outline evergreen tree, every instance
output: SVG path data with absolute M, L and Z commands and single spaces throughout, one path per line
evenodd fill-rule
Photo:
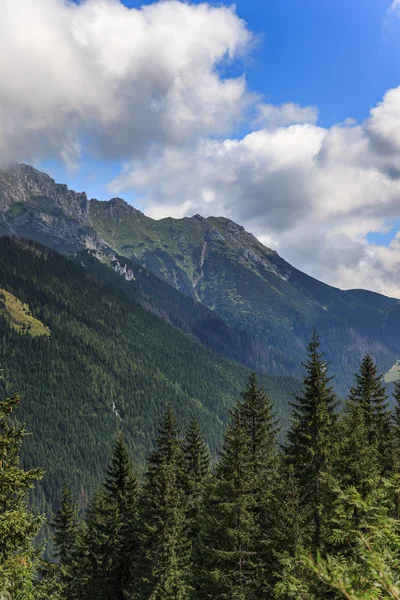
M 61 494 L 59 508 L 54 517 L 52 524 L 54 532 L 53 538 L 56 548 L 56 556 L 58 557 L 60 564 L 67 566 L 71 566 L 72 557 L 76 542 L 78 527 L 76 507 L 72 497 L 71 491 L 66 487 L 64 487 Z
M 361 365 L 360 370 L 355 376 L 356 380 L 356 384 L 350 391 L 349 400 L 352 402 L 360 405 L 364 415 L 364 420 L 367 434 L 368 444 L 372 447 L 376 447 L 377 459 L 381 467 L 381 473 L 386 476 L 391 470 L 391 454 L 390 445 L 391 431 L 390 414 L 388 408 L 388 397 L 382 376 L 378 374 L 376 365 L 375 365 L 369 352 L 364 358 Z
M 341 487 L 352 486 L 365 498 L 376 485 L 379 478 L 380 470 L 377 458 L 376 444 L 371 445 L 369 439 L 369 433 L 365 418 L 365 414 L 362 405 L 350 399 L 347 403 L 339 422 L 339 459 L 336 466 L 336 475 Z
M 117 439 L 111 463 L 108 469 L 104 485 L 92 504 L 83 538 L 78 555 L 82 562 L 82 566 L 77 566 L 84 593 L 99 600 L 127 600 L 131 598 L 135 587 L 135 575 L 134 568 L 138 550 L 138 481 L 121 433 Z
M 257 534 L 255 499 L 253 493 L 253 480 L 250 476 L 250 440 L 245 431 L 242 421 L 242 413 L 239 404 L 231 415 L 231 419 L 226 433 L 221 457 L 217 467 L 215 479 L 207 495 L 204 513 L 204 563 L 201 578 L 201 587 L 200 598 L 212 598 L 220 600 L 256 600 L 258 596 L 259 582 L 259 559 L 254 545 Z
M 0 596 L 13 598 L 30 600 L 34 597 L 33 582 L 35 564 L 38 556 L 33 547 L 33 540 L 38 532 L 42 522 L 41 518 L 35 517 L 29 510 L 27 504 L 28 491 L 32 488 L 35 482 L 42 477 L 42 471 L 37 469 L 28 471 L 23 470 L 20 466 L 20 451 L 22 442 L 26 434 L 24 428 L 18 427 L 11 418 L 12 411 L 20 403 L 19 396 L 15 395 L 0 402 Z
M 73 501 L 71 491 L 65 486 L 62 491 L 59 504 L 59 508 L 50 524 L 53 530 L 53 538 L 55 545 L 55 555 L 59 562 L 57 563 L 45 563 L 40 570 L 40 580 L 37 586 L 37 593 L 39 598 L 61 598 L 64 600 L 68 600 L 73 597 L 71 590 L 72 568 L 73 557 L 77 539 L 78 527 L 76 507 Z
M 270 556 L 264 552 L 266 547 L 270 546 L 272 541 L 272 530 L 271 513 L 277 479 L 277 433 L 278 429 L 276 418 L 271 400 L 263 388 L 259 386 L 256 375 L 252 373 L 242 393 L 242 398 L 240 406 L 242 425 L 248 440 L 249 446 L 248 468 L 246 476 L 249 480 L 250 493 L 253 497 L 254 515 L 254 526 L 253 550 L 256 557 L 253 561 L 258 563 L 258 594 L 262 596 L 271 568 Z
M 198 589 L 198 581 L 197 572 L 201 568 L 202 560 L 202 552 L 200 535 L 202 510 L 206 493 L 211 476 L 211 458 L 209 450 L 200 432 L 199 426 L 197 421 L 193 420 L 190 425 L 182 445 L 182 485 L 185 495 L 186 520 L 187 534 L 190 541 L 191 549 L 190 572 L 190 585 L 193 590 Z
M 190 550 L 187 533 L 185 493 L 182 488 L 182 453 L 174 414 L 170 408 L 166 414 L 160 429 L 155 451 L 150 455 L 148 470 L 146 474 L 141 502 L 141 558 L 139 566 L 140 580 L 140 589 L 137 597 L 146 600 L 187 600 L 189 592 L 188 586 L 189 574 Z
M 211 458 L 209 450 L 201 434 L 197 420 L 193 420 L 190 425 L 182 445 L 182 485 L 186 498 L 185 497 L 188 531 L 192 541 L 198 535 L 199 519 L 199 514 L 204 498 L 206 484 L 211 475 Z
M 257 505 L 261 509 L 267 498 L 273 486 L 277 463 L 277 434 L 278 428 L 271 400 L 263 388 L 259 386 L 256 375 L 252 373 L 247 384 L 242 393 L 241 414 L 242 425 L 250 443 L 249 452 L 249 463 L 251 471 L 248 475 L 253 479 L 252 483 Z
M 393 473 L 400 481 L 400 380 L 395 382 L 395 387 L 393 395 L 395 403 L 392 417 L 393 421 L 392 434 L 392 457 Z M 395 515 L 397 519 L 400 519 L 400 490 L 398 490 L 395 495 Z
M 311 561 L 309 556 L 303 556 L 302 561 L 311 571 L 331 589 L 338 590 L 340 595 L 325 590 L 324 598 L 346 598 L 350 600 L 377 600 L 391 598 L 396 599 L 400 598 L 399 570 L 400 536 L 399 521 L 390 516 L 390 511 L 393 481 L 389 481 L 371 491 L 367 498 L 363 498 L 356 489 L 350 486 L 341 492 L 336 502 L 334 518 L 333 542 L 339 545 L 341 551 L 333 553 L 323 558 L 319 557 Z M 354 527 L 354 513 L 359 514 L 359 527 Z
M 291 557 L 295 556 L 297 549 L 303 545 L 303 537 L 304 521 L 298 481 L 294 475 L 293 466 L 281 459 L 279 462 L 277 482 L 269 505 L 263 543 L 264 543 L 263 553 L 265 565 L 265 587 L 270 596 L 274 596 L 274 590 L 282 579 L 287 579 L 287 568 Z
M 71 572 L 71 598 L 74 600 L 91 600 L 95 597 L 101 581 L 105 549 L 103 513 L 104 515 L 104 497 L 103 490 L 99 490 L 94 496 L 89 505 L 86 512 L 86 519 L 78 533 L 76 546 L 73 556 Z
M 325 531 L 331 498 L 329 488 L 329 481 L 337 449 L 337 417 L 335 413 L 337 402 L 330 383 L 332 378 L 327 375 L 327 364 L 319 351 L 320 343 L 315 330 L 308 347 L 308 359 L 304 366 L 306 372 L 303 382 L 303 394 L 296 397 L 293 405 L 293 414 L 292 423 L 287 435 L 286 460 L 292 466 L 294 474 L 298 482 L 302 506 L 306 514 L 306 523 L 308 531 L 309 542 L 314 552 L 323 547 L 326 536 Z

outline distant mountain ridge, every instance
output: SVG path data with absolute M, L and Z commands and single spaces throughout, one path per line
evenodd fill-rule
M 352 376 L 365 352 L 370 350 L 382 370 L 390 368 L 400 356 L 400 304 L 398 300 L 363 290 L 342 291 L 320 282 L 293 267 L 272 250 L 264 246 L 241 226 L 223 217 L 204 218 L 199 215 L 190 218 L 153 220 L 118 197 L 105 202 L 87 199 L 86 194 L 73 192 L 64 185 L 57 184 L 48 176 L 26 165 L 18 165 L 12 170 L 0 173 L 0 234 L 24 236 L 68 254 L 91 250 L 94 258 L 116 270 L 116 260 L 125 283 L 135 285 L 134 280 L 126 281 L 127 263 L 139 265 L 194 301 L 191 310 L 195 313 L 200 304 L 215 312 L 219 328 L 222 323 L 232 332 L 236 332 L 235 360 L 254 368 L 279 374 L 299 375 L 306 343 L 314 326 L 318 329 L 323 346 L 337 376 L 337 390 L 345 394 L 352 380 Z M 150 299 L 149 304 L 168 320 L 174 301 L 164 299 L 155 282 L 150 293 L 157 295 L 157 301 Z M 224 354 L 227 340 L 221 332 L 216 350 Z

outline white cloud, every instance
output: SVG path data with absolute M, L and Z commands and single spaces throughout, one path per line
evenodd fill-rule
M 280 106 L 276 106 L 271 104 L 266 104 L 262 103 L 258 105 L 258 115 L 255 121 L 256 125 L 263 125 L 270 129 L 274 129 L 280 127 L 292 124 L 309 123 L 316 123 L 318 119 L 318 108 L 313 106 L 303 107 L 293 103 L 287 103 Z
M 218 75 L 217 68 L 222 62 L 232 60 L 244 54 L 252 43 L 252 37 L 244 22 L 237 17 L 234 8 L 191 5 L 171 0 L 144 6 L 139 10 L 126 8 L 119 0 L 86 0 L 78 5 L 62 0 L 2 0 L 0 12 L 0 159 L 2 163 L 48 155 L 61 157 L 71 162 L 77 159 L 83 139 L 88 151 L 106 158 L 142 155 L 156 144 L 182 144 L 199 135 L 211 135 L 227 133 L 235 122 L 241 120 L 246 109 L 255 98 L 248 92 L 244 77 L 224 79 Z
M 114 192 L 132 188 L 142 195 L 149 212 L 155 217 L 198 213 L 229 215 L 278 249 L 293 264 L 330 283 L 346 287 L 360 286 L 400 295 L 399 260 L 400 240 L 397 236 L 388 248 L 367 244 L 367 233 L 384 230 L 400 213 L 400 88 L 389 90 L 362 125 L 349 120 L 328 129 L 317 126 L 318 109 L 289 103 L 278 106 L 260 103 L 260 98 L 248 90 L 245 77 L 222 78 L 220 65 L 246 55 L 254 42 L 250 32 L 233 8 L 195 5 L 168 0 L 129 10 L 118 0 L 87 0 L 77 4 L 61 0 L 1 0 L 0 13 L 0 165 L 19 160 L 33 161 L 44 157 L 61 158 L 70 165 L 77 161 L 82 150 L 94 157 L 128 160 L 128 166 L 111 185 Z M 246 117 L 253 119 L 256 130 L 236 140 L 232 133 Z M 393 2 L 392 11 L 400 10 L 400 0 Z
M 275 246 L 290 262 L 323 280 L 342 287 L 364 287 L 400 296 L 400 239 L 396 239 L 388 248 L 367 244 L 367 233 L 386 230 L 389 222 L 400 217 L 400 88 L 389 92 L 362 125 L 348 123 L 324 129 L 312 122 L 256 131 L 240 139 L 204 140 L 183 150 L 167 146 L 158 160 L 133 165 L 112 183 L 117 191 L 131 187 L 142 193 L 149 212 L 158 216 L 167 215 L 161 208 L 175 197 L 177 205 L 186 202 L 186 214 L 201 213 L 225 215 L 243 224 L 262 239 L 276 240 Z
M 396 12 L 400 10 L 400 0 L 393 0 L 393 1 L 390 7 L 389 8 L 389 12 Z

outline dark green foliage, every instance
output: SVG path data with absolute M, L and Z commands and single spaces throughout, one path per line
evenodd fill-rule
M 19 404 L 20 400 L 18 396 L 14 396 L 0 402 L 0 596 L 5 599 L 8 593 L 10 598 L 17 600 L 31 600 L 33 596 L 33 584 L 37 555 L 33 547 L 32 543 L 41 525 L 41 518 L 35 517 L 28 509 L 27 503 L 29 490 L 33 487 L 35 481 L 41 478 L 43 472 L 37 469 L 26 471 L 20 467 L 20 453 L 22 441 L 26 435 L 25 429 L 15 424 L 11 417 L 14 409 Z
M 288 463 L 292 466 L 295 476 L 298 481 L 302 507 L 306 513 L 309 529 L 309 542 L 315 551 L 323 546 L 326 535 L 327 518 L 331 499 L 329 488 L 329 478 L 332 474 L 333 467 L 337 452 L 337 417 L 335 413 L 337 402 L 330 384 L 331 380 L 327 372 L 327 364 L 319 350 L 320 344 L 315 331 L 308 347 L 308 360 L 304 367 L 306 372 L 303 382 L 303 395 L 297 396 L 293 406 L 293 415 L 292 424 L 287 436 L 286 457 Z
M 101 480 L 117 429 L 121 429 L 140 471 L 154 444 L 158 422 L 168 403 L 174 408 L 184 427 L 196 417 L 214 456 L 223 432 L 230 408 L 248 377 L 247 370 L 212 353 L 195 340 L 141 307 L 134 299 L 108 285 L 75 262 L 33 243 L 0 238 L 0 285 L 29 306 L 34 316 L 51 329 L 50 337 L 36 338 L 16 332 L 0 314 L 0 366 L 4 369 L 9 385 L 7 390 L 0 380 L 0 397 L 6 397 L 8 390 L 18 389 L 30 401 L 22 403 L 21 416 L 33 434 L 24 446 L 23 459 L 26 468 L 40 463 L 47 473 L 36 493 L 39 510 L 51 513 L 56 506 L 59 493 L 65 481 L 76 498 L 79 510 L 85 506 Z M 285 420 L 288 393 L 297 389 L 298 381 L 288 378 L 263 376 L 261 380 L 275 401 L 280 415 Z
M 365 420 L 365 414 L 361 405 L 351 400 L 346 405 L 340 421 L 339 452 L 339 459 L 337 463 L 337 477 L 343 486 L 354 486 L 364 498 L 375 487 L 380 473 L 380 467 L 377 454 L 376 445 L 370 443 L 369 439 L 368 430 Z
M 64 565 L 70 565 L 72 560 L 72 555 L 76 542 L 78 526 L 77 519 L 77 511 L 70 490 L 66 487 L 64 487 L 61 494 L 59 510 L 56 513 L 52 523 L 54 532 L 53 536 L 56 549 L 56 554 L 60 562 Z
M 278 426 L 274 409 L 271 400 L 262 387 L 260 387 L 255 373 L 252 373 L 242 393 L 242 401 L 240 407 L 242 425 L 249 442 L 249 463 L 250 471 L 248 475 L 252 480 L 253 493 L 259 513 L 257 518 L 261 518 L 261 514 L 273 488 L 277 462 L 277 440 Z
M 118 435 L 111 463 L 107 471 L 105 482 L 103 487 L 91 506 L 87 529 L 82 536 L 89 556 L 81 564 L 79 552 L 76 557 L 77 561 L 75 567 L 77 582 L 78 597 L 88 596 L 100 600 L 127 600 L 132 598 L 134 587 L 134 566 L 138 551 L 138 481 L 122 435 Z M 79 580 L 82 582 L 82 596 L 80 596 Z
M 392 434 L 392 450 L 393 472 L 396 477 L 400 477 L 400 379 L 395 385 L 395 389 L 393 394 L 395 402 L 392 419 L 393 423 Z M 395 495 L 395 512 L 397 519 L 400 519 L 400 490 Z
M 280 452 L 277 443 L 278 425 L 273 404 L 254 373 L 250 378 L 233 410 L 218 463 L 212 473 L 210 454 L 196 419 L 191 421 L 183 438 L 172 407 L 165 412 L 142 484 L 138 479 L 121 431 L 118 435 L 104 482 L 93 497 L 79 524 L 74 496 L 64 487 L 52 522 L 55 562 L 39 562 L 33 539 L 42 521 L 28 510 L 27 493 L 42 472 L 23 470 L 19 464 L 19 452 L 26 431 L 17 424 L 11 410 L 20 402 L 17 395 L 0 402 L 0 598 L 6 600 L 336 600 L 376 600 L 400 597 L 398 575 L 400 567 L 399 474 L 400 384 L 395 385 L 395 408 L 392 414 L 387 410 L 385 389 L 369 355 L 364 360 L 344 410 L 340 415 L 316 332 L 309 345 L 302 394 L 296 396 L 287 445 Z M 381 477 L 385 474 L 394 474 L 389 481 Z
M 376 459 L 379 464 L 382 475 L 387 475 L 390 471 L 390 462 L 391 420 L 388 408 L 388 396 L 381 375 L 378 374 L 377 368 L 369 353 L 364 358 L 361 365 L 359 373 L 355 374 L 356 380 L 356 384 L 350 391 L 349 402 L 357 404 L 361 407 L 369 448 L 375 448 L 376 454 Z
M 268 523 L 267 513 L 271 503 L 276 479 L 277 452 L 276 443 L 276 424 L 271 401 L 258 383 L 256 377 L 253 373 L 242 394 L 242 399 L 232 413 L 230 425 L 226 434 L 221 458 L 217 466 L 215 480 L 210 486 L 206 501 L 204 514 L 205 526 L 204 538 L 205 554 L 205 563 L 202 567 L 203 571 L 203 594 L 208 593 L 211 597 L 224 599 L 233 598 L 257 598 L 263 595 L 266 585 L 264 558 Z
M 65 485 L 60 496 L 59 507 L 55 514 L 53 519 L 50 524 L 52 529 L 52 535 L 54 543 L 54 553 L 59 562 L 55 563 L 45 562 L 40 569 L 40 580 L 36 587 L 38 597 L 44 600 L 48 597 L 67 600 L 74 598 L 71 594 L 72 576 L 72 567 L 77 539 L 78 527 L 77 510 L 70 491 Z
M 141 600 L 185 600 L 188 596 L 189 571 L 190 563 L 190 543 L 187 536 L 186 507 L 185 494 L 181 485 L 182 479 L 181 467 L 182 463 L 182 452 L 175 417 L 171 409 L 168 409 L 160 428 L 155 450 L 150 456 L 140 504 L 141 530 L 140 541 L 141 549 L 138 567 L 139 580 L 137 598 Z
M 258 568 L 254 545 L 256 525 L 255 501 L 252 495 L 252 478 L 248 476 L 250 469 L 249 439 L 244 431 L 241 412 L 237 406 L 232 414 L 226 435 L 221 457 L 217 467 L 215 479 L 209 489 L 206 500 L 204 515 L 205 522 L 204 531 L 204 539 L 205 553 L 200 597 L 209 597 L 221 600 L 234 600 L 255 598 L 257 583 Z
M 211 459 L 210 452 L 200 432 L 200 429 L 197 421 L 193 420 L 185 436 L 182 446 L 182 464 L 181 469 L 182 485 L 185 495 L 185 500 L 187 515 L 187 522 L 191 539 L 195 538 L 199 525 L 199 512 L 203 502 L 206 486 L 211 476 Z

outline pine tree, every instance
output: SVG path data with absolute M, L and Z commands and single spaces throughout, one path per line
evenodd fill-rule
M 278 465 L 278 475 L 273 495 L 269 504 L 265 529 L 263 554 L 265 565 L 265 588 L 269 593 L 268 597 L 274 597 L 275 586 L 283 579 L 287 577 L 287 561 L 296 554 L 296 550 L 303 545 L 303 516 L 298 481 L 294 475 L 293 465 L 288 464 L 280 457 Z
M 243 429 L 248 439 L 249 464 L 246 476 L 249 480 L 250 492 L 253 498 L 254 510 L 254 526 L 253 548 L 256 557 L 253 562 L 258 562 L 258 594 L 262 596 L 267 576 L 266 571 L 271 570 L 271 565 L 265 552 L 265 548 L 268 543 L 268 537 L 272 535 L 271 526 L 271 504 L 273 500 L 277 481 L 277 434 L 278 430 L 276 418 L 271 400 L 263 388 L 259 386 L 256 375 L 252 373 L 242 393 L 242 398 L 240 408 Z
M 392 434 L 392 463 L 393 473 L 400 481 L 400 380 L 395 382 L 395 387 L 393 395 L 395 403 L 392 417 L 393 421 Z M 395 515 L 398 520 L 400 520 L 400 490 L 398 490 L 395 495 Z
M 141 578 L 138 598 L 145 600 L 187 600 L 189 592 L 188 586 L 189 574 L 190 548 L 187 536 L 185 493 L 182 488 L 182 454 L 174 413 L 169 409 L 166 414 L 160 429 L 155 450 L 150 457 L 141 500 L 141 558 L 139 569 Z
M 341 594 L 326 591 L 322 598 L 346 598 L 350 600 L 377 600 L 391 598 L 396 599 L 400 598 L 399 572 L 399 559 L 400 539 L 399 522 L 390 515 L 392 488 L 393 482 L 389 481 L 373 489 L 367 498 L 363 498 L 354 487 L 349 487 L 341 492 L 335 507 L 335 527 L 332 539 L 346 552 L 340 551 L 323 558 L 319 557 L 311 561 L 309 556 L 303 556 L 303 564 L 307 566 L 319 581 L 325 582 L 330 589 L 338 590 Z M 359 524 L 357 528 L 354 527 L 354 513 L 358 514 Z
M 104 528 L 103 513 L 104 515 L 104 496 L 102 488 L 93 497 L 86 511 L 86 519 L 78 533 L 76 546 L 73 556 L 71 572 L 71 598 L 74 600 L 91 600 L 95 597 L 102 578 L 102 571 L 105 551 Z
M 206 484 L 211 475 L 211 459 L 210 452 L 201 434 L 197 420 L 193 420 L 190 425 L 182 445 L 182 485 L 185 495 L 185 500 L 188 531 L 192 541 L 197 536 L 199 524 L 199 514 L 203 502 Z
M 202 551 L 200 535 L 201 531 L 201 519 L 204 502 L 211 476 L 211 459 L 210 452 L 200 432 L 200 429 L 197 421 L 193 420 L 190 425 L 182 445 L 182 486 L 185 496 L 186 524 L 188 537 L 190 541 L 191 548 L 190 567 L 190 587 L 194 590 L 198 589 L 198 579 L 197 575 L 202 563 Z
M 306 523 L 308 527 L 309 542 L 314 552 L 324 547 L 325 530 L 330 503 L 329 481 L 337 448 L 337 417 L 335 413 L 337 402 L 330 383 L 331 379 L 327 373 L 327 364 L 319 351 L 320 343 L 315 330 L 308 348 L 308 359 L 304 366 L 306 372 L 303 382 L 303 394 L 296 397 L 293 405 L 293 414 L 292 423 L 287 435 L 287 445 L 285 450 L 287 462 L 292 465 L 294 473 L 299 485 L 299 489 L 303 508 L 307 514 Z
M 59 509 L 56 513 L 52 522 L 54 533 L 53 537 L 56 549 L 56 554 L 61 565 L 70 566 L 72 561 L 73 552 L 76 542 L 78 527 L 76 506 L 73 500 L 71 492 L 68 487 L 64 487 L 61 493 Z
M 20 453 L 21 445 L 26 434 L 24 428 L 19 427 L 11 420 L 11 414 L 14 408 L 20 403 L 19 395 L 14 396 L 0 402 L 0 595 L 29 600 L 34 597 L 33 583 L 35 564 L 38 556 L 33 547 L 33 540 L 38 532 L 42 522 L 41 518 L 35 517 L 29 510 L 27 504 L 28 491 L 32 488 L 35 482 L 42 477 L 42 471 L 38 469 L 26 471 L 20 467 Z
M 204 530 L 203 534 L 204 554 L 203 571 L 200 576 L 200 598 L 213 598 L 217 600 L 257 600 L 259 585 L 259 561 L 254 545 L 257 530 L 255 505 L 256 501 L 253 491 L 253 478 L 248 476 L 250 472 L 250 440 L 244 429 L 240 405 L 231 413 L 231 419 L 226 433 L 221 457 L 216 470 L 216 475 L 207 495 L 204 513 Z
M 76 507 L 73 501 L 71 491 L 65 486 L 61 493 L 59 504 L 59 508 L 50 524 L 53 530 L 53 538 L 55 545 L 55 555 L 58 560 L 58 563 L 53 563 L 45 562 L 40 569 L 40 578 L 36 587 L 38 599 L 44 599 L 50 598 L 68 600 L 73 598 L 71 589 L 72 583 L 72 566 L 75 547 L 77 539 L 78 527 Z
M 361 365 L 360 370 L 355 376 L 356 380 L 356 385 L 350 390 L 349 401 L 360 405 L 364 414 L 364 419 L 367 435 L 369 445 L 376 448 L 378 462 L 381 466 L 381 473 L 386 476 L 391 470 L 391 454 L 390 445 L 391 431 L 390 414 L 388 408 L 388 396 L 382 378 L 379 374 L 370 354 L 368 353 L 364 358 Z
M 360 493 L 362 497 L 366 497 L 377 484 L 379 477 L 380 471 L 375 444 L 371 446 L 369 432 L 365 420 L 365 414 L 362 405 L 350 399 L 347 403 L 339 422 L 339 454 L 340 458 L 337 462 L 336 469 L 336 473 L 337 479 L 341 487 L 352 486 Z
M 122 435 L 117 438 L 111 463 L 108 469 L 104 485 L 99 494 L 95 497 L 88 515 L 87 526 L 77 555 L 81 562 L 78 566 L 78 577 L 82 582 L 82 599 L 87 596 L 101 600 L 127 600 L 131 598 L 135 588 L 135 575 L 134 568 L 138 550 L 138 481 Z

